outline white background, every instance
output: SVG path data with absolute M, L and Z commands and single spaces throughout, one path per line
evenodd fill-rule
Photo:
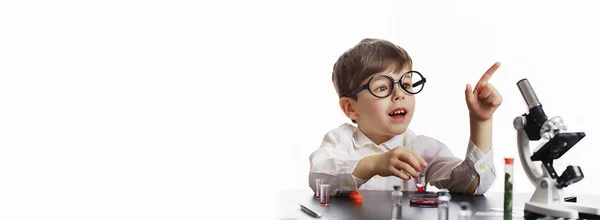
M 519 79 L 528 78 L 549 116 L 562 116 L 571 131 L 584 131 L 588 136 L 555 163 L 560 174 L 568 164 L 581 165 L 586 178 L 565 190 L 570 193 L 594 193 L 600 180 L 595 153 L 600 144 L 596 106 L 599 42 L 597 6 L 587 3 L 552 3 L 451 1 L 415 3 L 401 1 L 359 2 L 257 2 L 251 1 L 198 3 L 191 1 L 103 1 L 99 2 L 63 1 L 13 1 L 0 3 L 0 219 L 198 219 L 211 213 L 216 218 L 256 215 L 266 218 L 275 214 L 276 198 L 281 189 L 308 189 L 309 154 L 317 148 L 326 132 L 348 121 L 339 108 L 331 80 L 331 69 L 338 56 L 364 38 L 383 38 L 406 48 L 414 62 L 414 69 L 423 73 L 429 80 L 425 89 L 417 98 L 416 114 L 410 126 L 415 132 L 433 137 L 445 143 L 459 158 L 464 155 L 468 138 L 468 120 L 463 91 L 467 83 L 475 84 L 483 72 L 496 61 L 503 63 L 490 81 L 505 98 L 494 117 L 494 145 L 496 170 L 504 173 L 503 157 L 515 157 L 515 191 L 531 193 L 533 189 L 519 164 L 513 119 L 527 110 L 516 84 Z M 503 186 L 500 175 L 488 192 L 501 192 Z

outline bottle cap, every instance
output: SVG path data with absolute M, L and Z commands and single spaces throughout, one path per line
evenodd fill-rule
M 505 158 L 505 164 L 513 164 L 514 158 Z
M 393 187 L 395 191 L 397 191 L 401 190 L 401 186 L 399 185 L 394 185 Z

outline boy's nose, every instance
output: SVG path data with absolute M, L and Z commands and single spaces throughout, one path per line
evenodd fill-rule
M 392 95 L 392 99 L 395 101 L 404 100 L 406 95 L 403 91 L 398 85 L 394 90 Z
M 401 95 L 402 96 L 396 96 L 394 100 L 396 101 L 400 100 L 404 100 L 405 98 L 405 97 Z

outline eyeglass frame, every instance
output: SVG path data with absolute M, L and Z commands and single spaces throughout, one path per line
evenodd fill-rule
M 395 80 L 388 74 L 376 74 L 370 77 L 367 83 L 359 87 L 356 91 L 349 94 L 346 96 L 354 96 L 358 94 L 360 92 L 366 89 L 374 96 L 378 98 L 384 98 L 388 97 L 392 94 L 393 94 L 399 82 L 402 82 L 406 75 L 410 73 L 416 73 L 421 76 L 422 80 L 414 84 L 411 86 L 415 87 L 415 84 L 417 84 L 416 86 L 423 84 L 422 88 L 417 92 L 411 92 L 406 90 L 403 86 L 399 86 L 402 90 L 410 95 L 414 95 L 420 93 L 423 89 L 425 85 L 426 81 L 426 79 L 420 72 L 416 71 L 409 71 L 405 73 L 404 73 L 400 79 L 399 80 Z M 392 90 L 388 95 L 381 97 L 374 94 L 369 87 L 370 84 L 373 79 L 378 76 L 383 76 L 387 77 L 393 82 L 392 85 Z

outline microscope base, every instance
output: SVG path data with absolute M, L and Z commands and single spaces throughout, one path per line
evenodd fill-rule
M 555 180 L 550 178 L 543 178 L 538 182 L 536 190 L 530 201 L 525 203 L 525 208 L 526 216 L 530 211 L 530 214 L 536 214 L 544 216 L 559 217 L 576 219 L 582 217 L 579 215 L 596 216 L 600 217 L 600 208 L 589 205 L 577 203 L 564 202 L 564 194 L 562 189 L 557 188 Z M 593 218 L 596 219 L 600 219 L 600 218 Z
M 550 206 L 526 202 L 524 214 L 525 219 L 536 219 L 534 220 L 542 219 L 546 217 L 558 218 L 561 217 L 567 219 L 581 219 L 596 220 L 600 220 L 600 214 L 598 214 L 598 210 L 596 208 L 584 205 L 581 205 L 577 207 L 566 207 L 559 205 L 554 207 Z M 587 212 L 579 208 L 588 209 L 596 209 L 596 213 L 594 215 L 594 211 Z M 531 210 L 539 210 L 536 212 Z M 566 213 L 568 215 L 560 215 Z M 568 217 L 570 216 L 576 216 L 574 217 Z M 564 204 L 567 206 L 569 204 Z

